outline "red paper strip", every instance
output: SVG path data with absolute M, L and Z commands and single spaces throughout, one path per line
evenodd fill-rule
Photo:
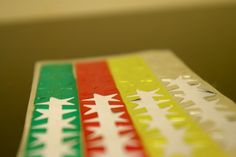
M 85 155 L 89 157 L 99 156 L 118 157 L 129 157 L 133 156 L 138 157 L 145 156 L 144 150 L 142 144 L 133 124 L 127 111 L 124 103 L 114 82 L 108 67 L 107 63 L 104 61 L 95 61 L 97 62 L 76 63 L 76 69 L 77 83 L 79 96 L 81 115 L 84 138 Z

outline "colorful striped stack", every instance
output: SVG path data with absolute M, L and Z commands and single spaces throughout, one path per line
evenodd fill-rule
M 91 59 L 50 62 L 41 62 L 36 65 L 33 85 L 26 119 L 24 132 L 18 156 L 23 157 L 63 157 L 176 157 L 233 157 L 236 152 L 236 106 L 233 102 L 221 94 L 191 71 L 175 56 L 171 52 L 156 50 L 120 56 L 114 56 Z

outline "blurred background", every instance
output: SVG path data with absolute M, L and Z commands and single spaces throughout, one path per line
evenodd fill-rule
M 44 0 L 36 1 L 24 0 L 20 1 L 16 0 L 0 0 L 0 48 L 1 92 L 0 96 L 1 100 L 0 112 L 1 126 L 1 156 L 7 157 L 15 155 L 18 148 L 22 132 L 30 91 L 33 74 L 34 63 L 40 60 L 63 59 L 87 57 L 110 54 L 118 54 L 139 51 L 149 49 L 169 49 L 175 52 L 190 68 L 224 94 L 236 102 L 236 97 L 235 92 L 236 88 L 235 83 L 236 78 L 235 74 L 236 68 L 236 0 L 73 0 L 69 1 L 65 0 Z

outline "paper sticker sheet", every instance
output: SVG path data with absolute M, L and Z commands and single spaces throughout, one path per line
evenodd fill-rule
M 163 63 L 161 58 L 165 59 L 165 55 L 156 53 L 151 57 L 153 53 L 141 54 L 137 54 L 83 61 L 73 61 L 50 63 L 43 63 L 39 64 L 32 92 L 26 119 L 25 127 L 21 145 L 18 156 L 23 157 L 33 157 L 37 156 L 46 157 L 163 157 L 204 157 L 208 156 L 221 157 L 232 157 L 236 151 L 236 109 L 235 105 L 216 92 L 213 88 L 206 84 L 193 73 L 176 58 L 172 63 Z M 155 59 L 155 56 L 160 58 Z

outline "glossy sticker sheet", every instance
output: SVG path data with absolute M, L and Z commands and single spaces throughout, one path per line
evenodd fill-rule
M 155 69 L 159 63 L 151 64 L 153 58 L 149 59 L 138 54 L 116 57 L 104 58 L 99 60 L 77 61 L 69 61 L 65 63 L 41 63 L 38 69 L 32 95 L 27 114 L 23 138 L 18 156 L 21 157 L 69 157 L 207 157 L 233 157 L 236 147 L 236 111 L 235 107 L 222 103 L 215 92 L 202 88 L 202 84 L 197 79 L 193 79 L 190 75 L 183 75 L 179 73 L 178 77 L 168 76 L 171 70 L 166 70 L 167 76 Z

